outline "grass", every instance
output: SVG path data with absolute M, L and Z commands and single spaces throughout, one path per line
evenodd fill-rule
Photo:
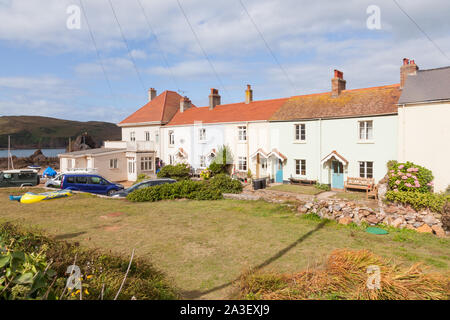
M 281 184 L 283 185 L 279 185 L 268 188 L 269 190 L 273 190 L 278 191 L 296 193 L 301 194 L 312 195 L 316 195 L 324 191 L 320 190 L 312 186 L 293 185 L 287 184 Z
M 359 299 L 368 300 L 446 300 L 450 299 L 450 272 L 438 273 L 425 273 L 419 263 L 408 268 L 400 267 L 366 250 L 353 251 L 349 250 L 334 250 L 322 268 L 316 267 L 292 274 L 281 274 L 274 272 L 247 272 L 240 278 L 240 298 L 247 299 L 282 300 L 315 299 L 338 300 L 342 299 L 351 300 Z M 375 283 L 376 272 L 379 271 L 379 284 Z M 369 289 L 368 284 L 375 286 Z M 373 273 L 373 281 L 369 279 Z
M 100 198 L 85 194 L 77 194 L 72 197 L 27 205 L 9 201 L 8 194 L 21 194 L 27 190 L 11 189 L 0 189 L 1 222 L 9 221 L 21 225 L 38 227 L 58 240 L 69 240 L 90 248 L 99 248 L 128 257 L 132 249 L 136 248 L 136 258 L 146 259 L 167 275 L 168 279 L 180 289 L 182 297 L 195 298 L 223 299 L 236 294 L 233 284 L 246 269 L 271 269 L 281 273 L 294 272 L 305 269 L 310 265 L 323 262 L 333 249 L 348 248 L 356 250 L 369 249 L 381 257 L 391 259 L 395 263 L 405 263 L 422 262 L 432 270 L 445 272 L 450 267 L 450 240 L 438 238 L 432 235 L 389 229 L 390 234 L 383 236 L 372 235 L 355 226 L 344 226 L 331 221 L 325 224 L 320 219 L 295 217 L 295 208 L 261 201 L 240 201 L 230 200 L 208 201 L 164 201 L 153 203 L 132 203 L 127 201 Z

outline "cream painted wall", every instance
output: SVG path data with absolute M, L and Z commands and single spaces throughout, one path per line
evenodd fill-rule
M 359 177 L 359 161 L 374 161 L 374 177 L 377 182 L 386 174 L 386 162 L 397 158 L 397 115 L 384 116 L 338 119 L 302 121 L 294 122 L 270 122 L 270 129 L 272 148 L 276 148 L 288 158 L 283 169 L 283 180 L 288 180 L 290 176 L 297 177 L 295 167 L 295 159 L 306 160 L 306 176 L 301 178 L 312 180 L 317 180 L 322 183 L 331 183 L 329 167 L 321 164 L 321 160 L 334 150 L 348 161 L 348 166 L 344 168 L 344 180 L 348 177 Z M 373 140 L 369 143 L 363 143 L 359 141 L 358 132 L 358 122 L 367 120 L 373 120 Z M 303 122 L 306 126 L 306 141 L 301 143 L 294 141 L 294 126 Z
M 150 132 L 150 141 L 154 142 L 156 151 L 158 157 L 161 153 L 160 137 L 161 125 L 154 125 L 152 126 L 144 126 L 126 127 L 122 127 L 122 141 L 131 142 L 131 132 L 135 132 L 135 137 L 136 141 L 146 141 L 146 136 L 145 132 Z
M 435 192 L 444 191 L 450 183 L 450 101 L 443 103 L 430 103 L 404 106 L 399 106 L 399 114 L 398 121 L 399 131 L 398 142 L 399 146 L 398 153 L 398 158 L 400 162 L 410 161 L 432 170 L 434 176 Z

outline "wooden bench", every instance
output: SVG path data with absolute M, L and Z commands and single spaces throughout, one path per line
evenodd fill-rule
M 312 180 L 297 178 L 290 177 L 289 179 L 291 184 L 295 184 L 312 185 L 317 183 L 317 181 L 316 180 Z
M 353 178 L 348 176 L 347 180 L 344 185 L 344 190 L 347 191 L 347 189 L 354 189 L 365 190 L 366 192 L 366 198 L 368 198 L 369 194 L 369 192 L 372 192 L 375 186 L 374 179 L 372 178 L 365 178 L 357 177 Z

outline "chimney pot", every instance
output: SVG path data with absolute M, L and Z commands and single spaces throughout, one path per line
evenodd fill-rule
M 150 88 L 148 92 L 148 98 L 149 102 L 153 100 L 157 95 L 157 91 L 153 88 Z
M 221 104 L 221 97 L 219 94 L 219 93 L 218 89 L 212 88 L 211 89 L 211 93 L 209 96 L 209 110 L 213 110 L 216 106 Z
M 414 60 L 410 60 L 406 58 L 403 59 L 403 64 L 400 68 L 400 89 L 403 89 L 408 75 L 415 75 L 419 69 L 420 68 L 416 65 Z
M 245 93 L 245 103 L 248 104 L 252 102 L 253 100 L 253 90 L 251 89 L 251 85 L 248 84 L 247 87 L 247 89 Z
M 332 81 L 332 91 L 331 96 L 334 97 L 338 97 L 342 91 L 346 89 L 346 82 L 343 78 L 343 72 L 335 69 L 334 72 L 334 78 L 330 81 Z

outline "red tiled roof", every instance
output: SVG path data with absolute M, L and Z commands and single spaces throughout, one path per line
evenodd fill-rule
M 267 120 L 289 99 L 285 98 L 280 99 L 266 100 L 258 101 L 254 101 L 248 104 L 244 103 L 245 102 L 216 106 L 212 111 L 207 107 L 193 107 L 187 110 L 182 113 L 178 111 L 168 124 L 169 126 L 174 125 L 181 125 L 192 124 L 196 121 L 200 121 L 204 123 L 216 123 L 239 122 L 265 120 Z
M 164 123 L 168 122 L 179 109 L 180 105 L 180 101 L 182 97 L 178 93 L 171 91 L 164 91 L 164 92 L 122 121 L 118 124 L 146 123 L 144 122 L 160 122 Z
M 394 114 L 397 113 L 397 105 L 401 92 L 398 84 L 361 89 L 345 90 L 337 97 L 333 98 L 330 92 L 291 97 L 285 104 L 274 113 L 270 120 L 281 121 L 308 119 L 345 117 L 369 115 Z

